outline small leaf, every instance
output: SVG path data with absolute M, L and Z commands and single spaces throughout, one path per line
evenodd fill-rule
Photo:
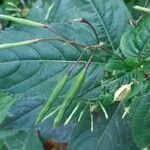
M 122 37 L 120 46 L 123 54 L 124 54 L 125 57 L 134 59 L 138 59 L 145 58 L 150 55 L 150 24 L 150 16 L 147 16 L 139 25 L 139 26 L 132 31 L 130 31 L 124 34 Z

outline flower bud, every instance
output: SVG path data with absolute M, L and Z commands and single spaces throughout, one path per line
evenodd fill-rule
M 125 84 L 127 85 L 123 85 L 115 92 L 114 97 L 114 101 L 120 101 L 124 100 L 130 95 L 131 91 L 131 84 Z

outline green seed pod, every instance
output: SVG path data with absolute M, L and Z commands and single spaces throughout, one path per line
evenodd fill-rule
M 62 90 L 64 86 L 65 85 L 68 78 L 68 76 L 66 73 L 65 75 L 58 83 L 54 89 L 47 102 L 43 108 L 40 112 L 37 118 L 36 123 L 38 123 L 42 121 L 48 113 L 52 105 Z
M 133 6 L 134 9 L 145 12 L 146 13 L 150 13 L 150 8 L 147 8 L 139 6 Z
M 63 118 L 65 112 L 68 107 L 72 101 L 73 99 L 77 94 L 80 89 L 83 82 L 85 78 L 86 74 L 86 69 L 88 68 L 83 68 L 79 74 L 77 76 L 77 81 L 76 79 L 75 83 L 70 89 L 66 95 L 65 99 L 62 104 L 61 107 L 58 112 L 57 116 L 55 118 L 54 123 L 54 127 L 57 127 L 61 122 Z
M 0 44 L 0 49 L 4 49 L 17 47 L 29 45 L 39 42 L 46 40 L 47 39 L 37 38 L 39 39 L 35 39 L 24 41 L 12 43 L 2 44 Z
M 19 18 L 7 15 L 0 14 L 0 18 L 6 20 L 14 22 L 20 24 L 28 26 L 37 27 L 45 27 L 45 25 L 41 23 L 33 21 L 26 19 Z

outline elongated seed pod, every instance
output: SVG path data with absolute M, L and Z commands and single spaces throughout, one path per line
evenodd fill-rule
M 24 19 L 20 18 L 7 15 L 0 14 L 0 18 L 6 20 L 14 22 L 20 24 L 28 26 L 37 27 L 45 27 L 45 25 L 41 23 L 26 19 Z
M 73 99 L 77 94 L 80 89 L 83 82 L 85 78 L 86 74 L 86 68 L 83 68 L 79 74 L 77 76 L 77 80 L 75 82 L 66 95 L 66 96 L 62 104 L 60 109 L 59 109 L 58 113 L 55 118 L 54 123 L 54 127 L 57 127 L 61 122 L 64 115 L 65 111 Z
M 0 49 L 4 49 L 17 47 L 29 45 L 39 42 L 46 40 L 46 39 L 39 38 L 37 39 L 28 40 L 19 42 L 12 43 L 0 44 Z
M 37 118 L 36 123 L 38 123 L 42 121 L 45 117 L 49 111 L 52 105 L 58 96 L 59 94 L 62 90 L 69 76 L 66 74 L 64 76 L 58 83 L 54 89 L 47 102 L 43 108 L 40 112 Z
M 61 122 L 63 118 L 65 112 L 68 107 L 72 101 L 75 96 L 76 96 L 82 85 L 82 84 L 84 81 L 86 74 L 87 70 L 94 55 L 95 51 L 93 51 L 93 52 L 85 66 L 77 76 L 77 78 L 75 82 L 75 85 L 72 85 L 72 86 L 66 95 L 66 96 L 62 104 L 60 109 L 59 109 L 58 113 L 55 118 L 54 121 L 54 127 L 57 127 Z
M 17 47 L 29 45 L 43 41 L 48 40 L 43 38 L 37 38 L 39 39 L 34 39 L 25 41 L 17 42 L 12 43 L 0 44 L 0 49 L 4 49 Z
M 133 6 L 134 9 L 145 12 L 146 13 L 150 13 L 150 8 L 147 8 L 139 6 L 135 5 L 137 6 Z

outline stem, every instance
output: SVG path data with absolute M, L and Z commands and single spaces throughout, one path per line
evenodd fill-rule
M 90 112 L 91 124 L 91 132 L 95 131 L 94 130 L 94 120 L 92 112 Z
M 106 119 L 108 119 L 108 115 L 105 108 L 104 107 L 101 102 L 98 102 L 100 106 L 104 113 Z
M 80 113 L 78 120 L 79 123 L 81 119 L 85 110 L 86 110 L 87 106 L 84 107 L 84 108 Z
M 58 107 L 54 110 L 51 112 L 50 113 L 50 114 L 43 118 L 42 122 L 48 118 L 54 115 L 60 108 L 60 106 Z
M 87 70 L 89 66 L 94 55 L 95 51 L 93 51 L 93 52 L 85 66 L 86 71 Z
M 99 40 L 98 35 L 95 29 L 91 23 L 85 19 L 83 18 L 78 18 L 80 19 L 75 19 L 72 21 L 76 21 L 87 24 L 93 31 L 95 35 L 97 42 L 97 44 L 99 44 Z
M 44 28 L 46 28 L 56 35 L 62 38 L 60 39 L 56 39 L 58 40 L 71 45 L 80 47 L 85 48 L 86 48 L 86 46 L 81 44 L 75 43 L 77 42 L 71 41 L 71 40 L 67 38 L 63 35 L 59 33 L 58 33 L 50 27 L 48 25 L 44 25 Z
M 71 68 L 67 74 L 69 75 L 73 72 L 72 71 L 79 61 L 82 57 L 86 50 L 84 50 L 80 56 L 74 64 L 73 64 Z
M 65 122 L 64 125 L 67 125 L 71 120 L 73 116 L 77 111 L 81 103 L 79 102 L 76 106 L 72 111 L 72 112 Z

